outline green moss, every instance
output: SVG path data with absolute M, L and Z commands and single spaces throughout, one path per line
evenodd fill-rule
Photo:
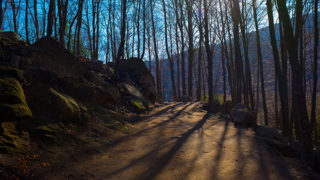
M 23 90 L 19 82 L 13 78 L 0 78 L 0 113 L 2 117 L 2 121 L 7 121 L 24 119 L 32 117 L 32 113 L 27 104 Z
M 101 122 L 107 127 L 118 130 L 124 133 L 129 133 L 130 131 L 130 129 L 126 125 L 124 122 L 125 118 L 120 114 L 114 111 L 101 107 L 97 107 L 94 109 L 94 113 L 99 121 Z
M 30 132 L 31 137 L 35 142 L 40 141 L 46 145 L 62 145 L 68 143 L 69 143 L 72 141 L 73 137 L 71 134 L 67 133 L 67 129 L 64 127 L 62 123 L 54 122 L 49 123 L 40 125 L 39 125 L 31 129 Z
M 135 99 L 131 99 L 130 101 L 133 106 L 138 110 L 141 111 L 145 111 L 146 109 L 146 108 L 143 103 L 144 102 L 142 102 L 139 100 Z
M 0 134 L 0 153 L 18 153 L 26 150 L 30 148 L 30 140 L 28 132 L 24 131 L 17 130 L 17 123 L 15 122 L 2 122 L 1 125 L 2 132 Z
M 213 96 L 213 100 L 219 104 L 220 105 L 224 104 L 223 103 L 223 97 L 219 96 L 218 94 L 214 94 Z M 207 102 L 209 101 L 209 96 L 210 95 L 206 94 L 203 96 L 203 100 Z
M 32 113 L 28 106 L 27 106 L 24 104 L 0 104 L 0 112 L 3 121 L 18 120 L 22 119 L 31 118 L 32 117 Z
M 0 103 L 8 103 L 13 104 L 22 103 L 26 104 L 26 101 L 23 90 L 20 84 L 16 79 L 12 78 L 0 78 Z
M 81 112 L 80 108 L 78 104 L 73 98 L 66 95 L 60 93 L 50 88 L 49 90 L 51 97 L 51 102 L 53 107 L 61 116 L 65 120 L 69 120 L 74 121 L 81 120 Z

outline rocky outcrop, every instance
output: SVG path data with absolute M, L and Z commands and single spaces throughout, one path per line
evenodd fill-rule
M 7 121 L 14 121 L 30 119 L 32 118 L 32 113 L 28 106 L 26 101 L 24 92 L 20 84 L 16 79 L 12 78 L 0 78 L 0 110 L 1 118 L 0 122 Z
M 68 127 L 88 124 L 96 119 L 102 122 L 108 127 L 120 130 L 124 132 L 128 132 L 128 128 L 125 124 L 125 116 L 118 111 L 125 112 L 143 113 L 149 109 L 149 105 L 155 102 L 156 98 L 153 78 L 142 60 L 136 59 L 123 60 L 116 64 L 112 64 L 106 65 L 99 61 L 92 61 L 82 57 L 77 57 L 72 54 L 53 38 L 47 37 L 42 38 L 35 43 L 31 45 L 21 41 L 16 33 L 12 32 L 0 32 L 0 125 L 3 122 L 11 122 L 15 124 L 18 122 L 26 122 L 22 127 L 27 132 L 26 135 L 32 139 L 40 140 L 46 143 L 51 142 L 59 142 L 67 136 L 69 136 Z M 0 144 L 5 141 L 7 135 L 2 133 L 5 131 L 0 129 Z
M 230 116 L 236 126 L 238 125 L 246 127 L 256 127 L 257 125 L 257 114 L 255 111 L 251 110 L 248 109 L 248 107 L 242 104 L 237 104 L 237 105 L 233 107 L 230 113 Z
M 142 93 L 145 99 L 149 101 L 149 102 L 153 104 L 156 100 L 155 85 L 154 79 L 150 72 L 147 68 L 145 64 L 141 59 L 135 58 L 130 58 L 132 59 L 124 60 L 120 60 L 120 61 L 116 63 L 115 67 L 116 71 L 117 72 L 120 79 L 126 79 L 128 78 L 132 80 Z
M 55 112 L 58 118 L 64 121 L 77 122 L 86 123 L 88 120 L 87 108 L 86 108 L 77 102 L 76 101 L 76 100 L 69 96 L 58 92 L 55 90 L 50 88 L 49 91 L 49 105 L 52 111 Z

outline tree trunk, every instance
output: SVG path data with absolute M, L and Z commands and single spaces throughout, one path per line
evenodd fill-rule
M 180 9 L 180 18 L 179 27 L 181 39 L 181 70 L 182 87 L 182 95 L 185 96 L 186 96 L 186 87 L 185 66 L 185 60 L 184 51 L 185 47 L 184 40 L 183 23 L 184 22 L 183 7 L 183 1 L 180 1 L 180 5 L 179 3 Z
M 34 17 L 35 21 L 34 21 L 36 32 L 36 40 L 39 40 L 39 26 L 38 19 L 38 15 L 37 10 L 38 12 L 37 7 L 37 0 L 34 0 L 33 9 L 34 7 Z
M 65 32 L 67 21 L 68 4 L 68 2 L 69 0 L 62 1 L 64 0 L 58 0 L 58 9 L 59 25 L 59 41 L 64 47 L 65 43 Z
M 283 135 L 287 137 L 291 136 L 290 135 L 289 128 L 289 124 L 288 97 L 287 90 L 284 85 L 283 76 L 281 71 L 281 67 L 280 63 L 278 50 L 275 33 L 273 15 L 273 7 L 272 2 L 271 0 L 267 0 L 266 5 L 267 5 L 267 9 L 269 24 L 269 28 L 270 38 L 273 54 L 274 62 L 274 66 L 277 79 L 280 97 L 281 106 L 282 118 Z
M 235 80 L 236 84 L 235 88 L 236 94 L 235 103 L 239 103 L 242 101 L 243 87 L 243 65 L 242 60 L 240 43 L 239 32 L 239 23 L 240 13 L 239 4 L 238 0 L 234 0 L 232 1 L 234 2 L 229 4 L 232 6 L 231 8 L 233 23 L 233 35 L 234 39 L 235 59 L 235 72 L 236 78 Z
M 48 15 L 47 20 L 47 36 L 51 36 L 52 35 L 54 19 L 55 11 L 54 13 L 55 0 L 50 0 L 49 7 Z
M 79 3 L 79 12 L 77 21 L 77 25 L 76 29 L 77 29 L 76 33 L 77 31 L 76 36 L 76 46 L 75 53 L 78 57 L 80 54 L 80 35 L 82 23 L 82 16 L 83 6 L 84 0 L 80 0 L 78 1 Z
M 123 58 L 124 54 L 125 37 L 126 36 L 125 31 L 126 33 L 126 12 L 127 4 L 126 6 L 127 1 L 125 0 L 123 0 L 122 3 L 122 14 L 121 31 L 121 39 L 117 55 L 116 62 L 117 62 Z
M 295 5 L 296 23 L 296 27 L 295 36 L 287 7 L 286 2 L 284 1 L 277 0 L 278 6 L 279 18 L 282 19 L 284 32 L 284 36 L 288 51 L 289 55 L 289 60 L 291 65 L 292 73 L 292 89 L 293 87 L 292 96 L 292 108 L 293 116 L 295 123 L 295 128 L 297 135 L 301 137 L 303 148 L 302 158 L 306 160 L 312 160 L 312 138 L 308 119 L 308 115 L 306 105 L 306 98 L 304 90 L 303 79 L 303 70 L 301 64 L 299 64 L 298 50 L 299 38 L 301 35 L 301 29 L 303 24 L 302 19 L 302 13 L 303 9 L 302 0 L 297 0 Z
M 311 119 L 311 123 L 313 128 L 314 134 L 314 141 L 317 146 L 317 132 L 316 113 L 316 109 L 317 91 L 318 73 L 317 71 L 318 67 L 318 44 L 319 40 L 318 23 L 318 0 L 314 0 L 314 48 L 313 67 L 313 81 L 312 100 Z
M 262 58 L 261 49 L 260 36 L 259 27 L 258 23 L 257 16 L 256 0 L 254 0 L 252 1 L 254 20 L 256 32 L 256 46 L 258 61 L 258 66 L 260 74 L 261 88 L 262 97 L 262 101 L 264 113 L 264 119 L 265 125 L 268 125 L 268 112 L 267 108 L 265 91 L 264 80 L 264 74 Z
M 156 71 L 157 90 L 158 98 L 161 99 L 162 99 L 161 82 L 161 73 L 160 69 L 158 53 L 157 44 L 156 35 L 154 19 L 154 15 L 153 8 L 154 8 L 152 3 L 154 2 L 152 1 L 150 1 L 151 5 L 150 3 L 151 16 L 152 28 L 153 39 L 155 55 Z
M 177 99 L 176 89 L 174 77 L 174 68 L 173 61 L 171 55 L 169 51 L 168 43 L 167 22 L 166 7 L 165 2 L 166 1 L 162 0 L 163 6 L 164 17 L 165 27 L 165 43 L 167 56 L 169 61 L 170 71 L 171 80 L 172 88 L 173 97 L 173 101 L 176 101 Z M 171 46 L 172 48 L 172 45 Z
M 146 14 L 145 10 L 146 12 L 145 0 L 143 0 L 143 42 L 142 53 L 140 59 L 143 59 L 145 54 L 145 50 L 146 36 Z
M 207 0 L 204 0 L 204 20 L 205 40 L 205 44 L 207 56 L 208 64 L 208 81 L 209 99 L 209 111 L 212 111 L 213 109 L 213 78 L 212 61 L 213 52 L 212 50 L 209 43 L 209 31 L 208 14 L 208 6 L 210 7 L 210 3 L 209 5 L 207 4 Z
M 194 58 L 193 39 L 193 26 L 192 22 L 193 14 L 193 0 L 186 0 L 187 8 L 188 29 L 188 40 L 189 44 L 188 51 L 188 96 L 192 98 L 193 96 L 193 62 Z
M 26 39 L 27 43 L 31 43 L 29 41 L 29 35 L 28 20 L 28 12 L 29 0 L 26 0 L 25 15 L 25 27 Z
M 17 18 L 17 16 L 18 12 L 17 12 L 19 7 L 16 7 L 16 5 L 15 0 L 11 0 L 10 2 L 12 9 L 12 15 L 14 28 L 14 32 L 18 33 Z M 20 2 L 19 3 L 20 5 Z

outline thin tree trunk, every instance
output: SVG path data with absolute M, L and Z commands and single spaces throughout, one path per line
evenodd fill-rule
M 212 111 L 213 109 L 213 79 L 212 60 L 213 52 L 210 46 L 209 41 L 209 30 L 208 13 L 208 6 L 211 6 L 207 4 L 207 0 L 204 0 L 204 20 L 205 40 L 205 44 L 207 56 L 208 64 L 208 80 L 209 98 L 209 111 Z
M 302 158 L 306 160 L 312 160 L 312 140 L 311 131 L 308 119 L 308 114 L 306 106 L 306 98 L 304 90 L 303 79 L 303 70 L 301 64 L 299 64 L 298 49 L 298 40 L 301 35 L 301 31 L 303 24 L 302 15 L 303 9 L 302 0 L 297 0 L 295 6 L 296 20 L 296 30 L 294 35 L 294 33 L 287 7 L 286 2 L 278 0 L 278 6 L 279 18 L 282 19 L 284 32 L 284 36 L 287 47 L 288 48 L 289 58 L 292 70 L 292 86 L 294 90 L 292 92 L 292 98 L 293 116 L 295 123 L 295 128 L 297 135 L 301 137 L 303 148 Z
M 33 9 L 34 7 L 34 17 L 35 21 L 34 21 L 36 32 L 36 40 L 39 40 L 39 26 L 38 19 L 38 15 L 37 10 L 38 12 L 37 7 L 37 0 L 34 0 Z
M 125 37 L 126 36 L 125 31 L 126 33 L 126 12 L 127 4 L 126 6 L 127 0 L 123 0 L 122 3 L 122 13 L 121 30 L 121 39 L 117 55 L 116 62 L 117 62 L 123 58 L 124 54 Z
M 58 8 L 59 24 L 59 40 L 60 42 L 64 47 L 65 43 L 65 32 L 67 21 L 68 4 L 68 2 L 69 0 L 62 1 L 64 0 L 58 0 Z
M 194 58 L 193 39 L 193 24 L 192 20 L 193 16 L 193 0 L 186 0 L 187 8 L 188 29 L 188 45 L 189 43 L 188 52 L 188 96 L 192 98 L 193 96 L 193 64 Z
M 255 25 L 256 33 L 256 43 L 257 49 L 256 47 L 257 53 L 259 68 L 261 84 L 262 101 L 264 113 L 264 119 L 265 125 L 268 125 L 268 112 L 267 108 L 265 91 L 264 80 L 264 74 L 262 57 L 261 50 L 260 36 L 259 27 L 258 23 L 257 16 L 256 0 L 253 0 L 252 4 L 253 8 L 254 21 Z
M 317 91 L 318 73 L 318 45 L 319 41 L 318 22 L 318 0 L 314 0 L 314 47 L 313 66 L 313 81 L 312 100 L 311 119 L 311 123 L 313 128 L 314 134 L 314 141 L 317 146 L 317 130 L 316 113 L 316 109 Z
M 25 27 L 26 39 L 27 43 L 31 43 L 29 41 L 29 35 L 28 20 L 28 12 L 29 0 L 26 0 L 25 15 Z
M 173 101 L 176 101 L 177 99 L 176 88 L 175 83 L 174 72 L 174 68 L 173 68 L 174 66 L 173 61 L 171 55 L 169 51 L 168 43 L 167 22 L 167 17 L 165 1 L 163 0 L 162 0 L 163 6 L 164 17 L 165 27 L 165 43 L 167 56 L 169 61 L 170 71 L 171 80 L 172 88 L 173 97 Z M 172 48 L 172 45 L 171 46 Z
M 150 1 L 151 15 L 152 29 L 153 39 L 155 55 L 156 71 L 157 90 L 159 100 L 160 99 L 162 99 L 161 82 L 161 74 L 159 62 L 158 51 L 157 46 L 156 33 L 155 28 L 154 15 L 153 8 L 154 8 L 152 3 L 154 2 L 152 1 Z
M 236 84 L 236 88 L 235 86 L 236 94 L 236 103 L 240 103 L 242 98 L 243 90 L 243 66 L 241 52 L 240 44 L 239 31 L 239 21 L 240 13 L 239 4 L 238 0 L 233 0 L 233 5 L 230 3 L 232 7 L 231 8 L 233 23 L 233 35 L 234 39 L 235 57 L 235 66 L 236 80 L 235 78 Z
M 145 50 L 146 34 L 146 14 L 145 10 L 146 12 L 145 0 L 143 0 L 143 42 L 142 53 L 140 59 L 143 59 L 145 54 Z
M 182 95 L 185 96 L 186 96 L 186 86 L 185 65 L 185 59 L 184 52 L 185 48 L 184 39 L 183 25 L 184 20 L 183 7 L 183 1 L 180 1 L 180 5 L 179 3 L 180 9 L 180 18 L 179 27 L 181 39 L 181 71 L 182 87 Z M 177 13 L 176 14 L 177 16 Z
M 287 96 L 288 98 L 287 90 L 284 85 L 280 62 L 279 57 L 278 49 L 276 39 L 274 26 L 273 13 L 273 7 L 272 2 L 271 0 L 267 0 L 266 5 L 267 3 L 267 8 L 269 24 L 269 28 L 270 38 L 273 54 L 275 71 L 278 83 L 279 92 L 280 96 L 281 107 L 282 117 L 283 135 L 287 137 L 291 136 L 290 135 L 289 128 L 289 116 L 288 105 Z

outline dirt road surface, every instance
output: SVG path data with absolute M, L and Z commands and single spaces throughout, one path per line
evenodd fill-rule
M 52 179 L 103 179 L 124 180 L 128 179 L 147 180 L 155 179 L 164 180 L 214 180 L 218 179 L 235 180 L 271 180 L 294 179 L 313 179 L 302 164 L 295 159 L 282 157 L 265 144 L 256 138 L 254 132 L 250 129 L 239 129 L 234 127 L 233 123 L 221 115 L 211 115 L 200 109 L 200 103 L 171 103 L 166 105 L 156 108 L 146 115 L 141 116 L 133 125 L 135 130 L 131 134 L 106 143 L 97 148 L 97 152 L 84 157 L 75 157 L 73 162 L 65 163 L 61 168 L 48 174 L 47 178 Z

